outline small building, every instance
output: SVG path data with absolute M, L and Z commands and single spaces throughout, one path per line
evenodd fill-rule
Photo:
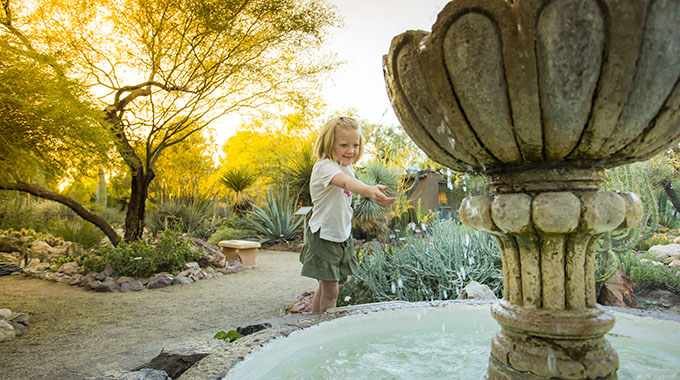
M 408 199 L 413 207 L 417 207 L 418 200 L 420 200 L 421 211 L 426 212 L 435 211 L 440 212 L 442 217 L 449 216 L 453 208 L 451 207 L 456 205 L 451 205 L 448 197 L 447 178 L 438 172 L 427 169 L 412 173 L 407 174 L 404 183 L 407 189 L 406 194 Z

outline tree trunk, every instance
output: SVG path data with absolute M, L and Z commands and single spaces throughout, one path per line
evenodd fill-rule
M 670 179 L 666 179 L 661 182 L 661 183 L 666 194 L 668 195 L 669 199 L 676 210 L 676 211 L 680 213 L 680 198 L 673 188 L 672 183 Z
M 125 220 L 125 241 L 130 242 L 141 238 L 144 230 L 145 210 L 145 204 L 148 194 L 149 185 L 155 176 L 154 170 L 150 169 L 145 173 L 140 169 L 132 172 L 131 193 Z
M 38 197 L 54 201 L 62 204 L 68 207 L 85 220 L 93 224 L 103 232 L 114 246 L 117 246 L 119 240 L 118 236 L 111 226 L 102 218 L 90 212 L 77 202 L 69 198 L 24 182 L 4 183 L 0 183 L 0 190 L 9 190 L 20 191 L 28 193 Z

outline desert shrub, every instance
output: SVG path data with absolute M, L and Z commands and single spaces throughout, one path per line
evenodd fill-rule
M 381 240 L 385 240 L 388 233 L 388 220 L 390 212 L 390 208 L 385 208 L 378 205 L 371 199 L 354 194 L 352 200 L 353 216 L 352 217 L 354 233 L 362 238 L 377 238 Z M 366 166 L 356 173 L 357 178 L 368 185 L 372 185 L 381 184 L 387 186 L 387 195 L 394 196 L 397 192 L 400 177 L 398 172 L 378 160 L 372 160 L 366 164 Z
M 79 245 L 84 249 L 89 249 L 98 245 L 106 235 L 97 227 L 91 223 L 81 219 L 70 221 L 66 219 L 55 219 L 48 222 L 49 230 L 55 235 L 60 237 L 64 240 L 73 242 Z
M 253 210 L 248 212 L 248 226 L 257 232 L 261 242 L 280 242 L 294 239 L 297 235 L 303 219 L 294 215 L 297 208 L 297 200 L 290 197 L 288 188 L 278 188 L 267 193 L 264 201 L 262 207 L 253 204 Z
M 212 214 L 212 202 L 206 199 L 192 197 L 192 198 L 173 200 L 166 202 L 160 204 L 157 209 L 149 213 L 147 220 L 147 227 L 155 234 L 167 229 L 176 229 L 192 237 L 207 238 L 213 232 L 211 224 L 209 219 Z
M 208 239 L 209 243 L 216 245 L 223 240 L 251 240 L 256 238 L 256 231 L 249 229 L 234 228 L 227 225 L 223 225 L 216 230 Z
M 665 245 L 673 243 L 668 237 L 662 234 L 655 234 L 647 238 L 638 242 L 635 248 L 639 250 L 646 251 L 650 248 L 656 245 Z
M 620 263 L 619 268 L 632 280 L 636 287 L 644 289 L 653 290 L 657 289 L 666 290 L 676 294 L 680 296 L 680 276 L 678 276 L 679 268 L 662 265 L 655 265 L 649 262 L 640 262 L 639 258 L 633 251 L 619 256 Z
M 360 252 L 359 270 L 352 275 L 352 281 L 344 282 L 338 301 L 340 305 L 382 301 L 400 300 L 409 301 L 440 300 L 456 298 L 463 287 L 473 280 L 489 286 L 500 297 L 502 290 L 502 269 L 499 251 L 495 241 L 490 235 L 467 229 L 458 222 L 450 219 L 432 220 L 430 229 L 432 235 L 419 236 L 415 235 L 408 237 L 405 244 L 380 246 L 367 252 Z
M 138 277 L 145 277 L 158 272 L 168 272 L 172 273 L 182 270 L 187 262 L 199 260 L 200 252 L 192 250 L 190 243 L 182 238 L 178 232 L 169 230 L 160 233 L 156 239 L 139 239 L 130 243 L 122 242 L 116 247 L 107 246 L 100 249 L 98 258 L 93 256 L 84 260 L 85 272 L 100 272 L 109 264 L 118 275 Z

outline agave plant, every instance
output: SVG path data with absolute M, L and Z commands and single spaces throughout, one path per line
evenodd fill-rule
M 288 187 L 275 189 L 275 191 L 271 190 L 267 193 L 264 201 L 262 207 L 253 204 L 253 210 L 248 212 L 249 217 L 248 222 L 249 227 L 257 231 L 261 238 L 261 242 L 280 242 L 294 239 L 298 232 L 303 218 L 296 217 L 294 213 L 297 207 L 298 199 L 291 199 Z
M 375 236 L 383 240 L 388 232 L 387 221 L 390 209 L 385 208 L 378 205 L 370 199 L 355 195 L 353 202 L 353 223 L 354 227 L 362 230 L 365 234 Z M 387 167 L 380 160 L 372 160 L 361 170 L 357 172 L 357 178 L 363 182 L 369 185 L 381 184 L 387 186 L 387 195 L 395 195 L 399 182 L 399 174 L 392 168 Z
M 232 168 L 227 168 L 225 172 L 220 178 L 221 183 L 230 190 L 229 200 L 232 205 L 232 209 L 237 215 L 242 215 L 250 209 L 250 203 L 249 199 L 250 195 L 248 189 L 256 183 L 257 177 L 248 167 L 234 167 Z

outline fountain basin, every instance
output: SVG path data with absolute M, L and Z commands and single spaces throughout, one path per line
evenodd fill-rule
M 341 378 L 368 379 L 384 378 L 395 379 L 479 379 L 485 374 L 488 364 L 489 343 L 500 328 L 491 315 L 491 303 L 450 301 L 430 303 L 395 303 L 374 312 L 365 312 L 377 308 L 371 305 L 348 308 L 337 314 L 343 317 L 328 320 L 328 315 L 312 323 L 308 320 L 302 321 L 306 328 L 290 330 L 277 337 L 255 336 L 234 342 L 230 349 L 237 357 L 228 358 L 223 356 L 209 357 L 198 363 L 203 365 L 224 363 L 224 380 L 247 379 L 316 379 Z M 654 317 L 629 314 L 638 310 L 616 309 L 607 310 L 616 317 L 616 325 L 606 336 L 621 358 L 618 376 L 619 380 L 666 379 L 680 379 L 680 318 L 676 315 L 656 313 Z M 199 380 L 200 365 L 197 371 L 188 371 L 180 380 Z M 237 349 L 238 344 L 250 344 L 252 351 L 246 355 Z M 237 363 L 231 368 L 226 368 L 226 363 Z

